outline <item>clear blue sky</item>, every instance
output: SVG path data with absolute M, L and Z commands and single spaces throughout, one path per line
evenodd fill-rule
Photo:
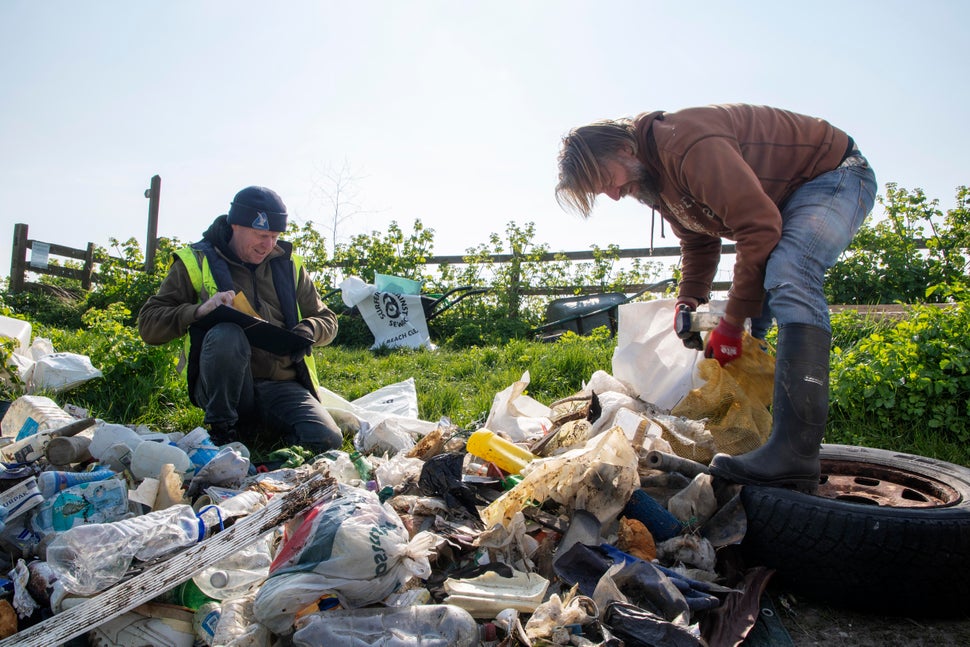
M 252 184 L 266 185 L 281 193 L 294 219 L 328 226 L 328 207 L 319 194 L 328 173 L 346 166 L 352 170 L 359 214 L 342 225 L 341 236 L 381 230 L 393 219 L 409 232 L 415 218 L 436 231 L 435 253 L 454 254 L 485 242 L 512 221 L 536 223 L 536 241 L 564 251 L 593 246 L 646 247 L 650 242 L 649 214 L 637 203 L 602 201 L 589 222 L 561 211 L 553 197 L 559 141 L 568 128 L 604 117 L 632 116 L 642 111 L 727 102 L 770 104 L 826 118 L 853 135 L 876 170 L 882 195 L 886 181 L 924 192 L 952 208 L 956 186 L 970 184 L 970 91 L 968 85 L 970 2 L 881 0 L 790 2 L 518 1 L 204 1 L 72 1 L 0 0 L 0 275 L 9 275 L 13 223 L 28 223 L 31 238 L 77 247 L 133 237 L 145 246 L 148 204 L 143 193 L 155 173 L 163 178 L 159 234 L 194 241 L 239 188 Z

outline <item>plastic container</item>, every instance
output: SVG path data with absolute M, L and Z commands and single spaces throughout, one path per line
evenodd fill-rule
M 221 607 L 221 616 L 213 638 L 213 645 L 232 645 L 259 647 L 271 643 L 271 637 L 268 629 L 256 621 L 253 609 L 254 593 L 245 596 L 223 601 Z
M 217 602 L 205 602 L 195 613 L 193 619 L 193 626 L 197 639 L 202 641 L 207 645 L 213 645 L 214 635 L 221 616 L 221 605 Z
M 335 609 L 314 614 L 306 617 L 298 623 L 299 629 L 293 634 L 293 644 L 297 647 L 317 647 L 321 645 L 339 645 L 343 647 L 370 647 L 374 645 L 393 645 L 397 647 L 417 647 L 423 645 L 448 645 L 452 647 L 474 647 L 480 644 L 480 633 L 477 623 L 469 613 L 457 606 L 442 604 L 392 608 Z
M 39 492 L 47 499 L 53 497 L 62 490 L 83 483 L 106 480 L 116 474 L 109 469 L 98 469 L 98 470 L 86 472 L 52 471 L 41 472 L 37 477 Z
M 512 474 L 517 474 L 530 462 L 538 458 L 526 449 L 500 437 L 490 430 L 481 429 L 471 434 L 466 445 L 466 451 L 482 459 L 493 463 L 505 472 Z
M 145 441 L 137 432 L 123 425 L 108 423 L 101 423 L 94 430 L 89 450 L 92 456 L 98 460 L 102 460 L 102 455 L 108 448 L 120 443 L 126 445 L 132 450 Z
M 212 442 L 208 433 L 203 427 L 197 427 L 190 432 L 175 444 L 186 453 L 195 467 L 200 468 L 204 466 L 208 463 L 215 457 L 219 450 Z
M 272 547 L 275 531 L 271 531 L 252 543 L 226 558 L 203 570 L 193 577 L 193 581 L 205 595 L 217 600 L 224 600 L 244 596 L 268 577 L 270 564 L 272 563 Z
M 175 608 L 169 608 L 164 613 L 154 613 L 150 616 L 133 611 L 126 612 L 115 618 L 99 625 L 88 633 L 89 644 L 93 647 L 130 647 L 148 645 L 155 647 L 193 647 L 195 640 L 191 613 Z
M 415 295 L 420 294 L 422 288 L 423 282 L 396 276 L 375 273 L 374 285 L 377 291 L 398 294 L 410 294 Z
M 5 437 L 10 437 L 20 440 L 45 430 L 57 429 L 76 420 L 49 398 L 36 395 L 26 395 L 18 398 L 12 402 L 0 423 L 0 430 Z
M 79 525 L 105 523 L 121 519 L 129 514 L 127 490 L 127 483 L 115 477 L 100 481 L 87 482 L 68 487 L 39 505 L 30 523 L 36 532 L 45 533 L 66 531 Z
M 194 469 L 193 463 L 187 454 L 177 446 L 161 442 L 149 441 L 144 441 L 135 448 L 132 453 L 130 469 L 133 476 L 140 480 L 147 478 L 158 478 L 163 465 L 172 463 L 177 473 L 186 474 Z
M 31 329 L 31 325 L 29 322 L 5 316 L 0 316 L 0 337 L 5 337 L 17 341 L 17 347 L 13 349 L 15 353 L 22 355 L 26 355 L 30 345 Z

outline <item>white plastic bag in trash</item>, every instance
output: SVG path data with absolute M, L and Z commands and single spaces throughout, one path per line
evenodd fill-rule
M 552 426 L 550 419 L 551 412 L 550 408 L 525 394 L 526 389 L 530 381 L 530 374 L 527 370 L 519 380 L 495 395 L 485 426 L 490 430 L 504 433 L 514 442 L 521 442 L 542 437 Z
M 39 391 L 63 392 L 93 379 L 102 377 L 102 372 L 93 366 L 88 356 L 73 353 L 62 352 L 43 355 L 35 361 L 28 379 L 27 393 L 35 393 Z
M 392 454 L 413 447 L 418 438 L 431 432 L 439 425 L 435 422 L 425 421 L 418 419 L 418 400 L 413 377 L 403 381 L 384 386 L 351 402 L 323 387 L 318 388 L 319 399 L 328 408 L 349 411 L 362 421 L 361 427 L 354 439 L 355 448 L 364 453 L 385 452 Z
M 409 540 L 409 534 L 397 513 L 390 506 L 382 505 L 374 493 L 354 488 L 342 488 L 339 498 L 319 502 L 310 509 L 295 532 L 283 544 L 270 568 L 270 575 L 256 596 L 253 609 L 256 618 L 273 632 L 280 634 L 290 633 L 297 613 L 329 594 L 335 594 L 344 608 L 358 608 L 381 601 L 411 577 L 427 578 L 431 573 L 429 555 L 435 544 L 434 535 L 428 532 L 419 533 Z
M 375 338 L 372 349 L 405 347 L 410 348 L 428 347 L 433 349 L 428 328 L 421 296 L 414 294 L 399 294 L 379 291 L 372 285 L 364 283 L 359 277 L 349 277 L 340 284 L 343 302 L 350 307 L 356 307 Z
M 636 302 L 620 305 L 618 309 L 619 317 L 617 343 L 612 360 L 612 373 L 642 399 L 666 410 L 673 408 L 691 389 L 701 386 L 702 382 L 696 376 L 695 365 L 704 358 L 702 352 L 686 348 L 673 330 L 675 299 L 659 299 L 643 302 Z

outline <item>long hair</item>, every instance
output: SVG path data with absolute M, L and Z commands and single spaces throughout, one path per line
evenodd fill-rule
M 563 209 L 574 211 L 585 218 L 590 215 L 597 193 L 605 182 L 601 166 L 602 162 L 624 149 L 630 149 L 637 155 L 638 147 L 633 120 L 625 119 L 603 120 L 572 129 L 563 139 L 558 161 L 559 169 L 559 182 L 556 188 L 556 200 Z

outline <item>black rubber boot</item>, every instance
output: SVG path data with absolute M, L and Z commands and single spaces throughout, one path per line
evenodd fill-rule
M 779 328 L 777 348 L 772 410 L 772 432 L 763 447 L 738 456 L 717 453 L 710 465 L 710 473 L 728 481 L 745 484 L 794 488 L 812 494 L 818 487 L 820 475 L 819 453 L 828 413 L 830 333 L 823 329 L 805 324 L 789 324 Z

